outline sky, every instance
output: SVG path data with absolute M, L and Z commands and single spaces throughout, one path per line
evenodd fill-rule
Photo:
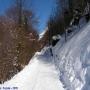
M 39 20 L 39 25 L 38 23 L 37 27 L 40 33 L 46 28 L 46 24 L 48 20 L 53 8 L 55 4 L 55 0 L 32 0 L 32 1 L 31 5 L 34 12 L 36 16 Z M 4 14 L 7 8 L 9 8 L 12 4 L 13 0 L 0 0 L 0 14 Z
M 9 8 L 13 0 L 0 0 L 0 14 L 4 14 L 4 12 L 5 12 L 7 8 Z
M 55 1 L 53 0 L 33 0 L 33 6 L 36 14 L 39 19 L 39 25 L 38 27 L 40 30 L 41 33 L 46 27 L 46 24 L 50 15 L 52 12 L 53 8 L 55 4 Z

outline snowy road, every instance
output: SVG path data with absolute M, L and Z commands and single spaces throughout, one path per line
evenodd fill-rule
M 13 87 L 18 87 L 18 90 L 64 90 L 63 87 L 63 86 L 59 80 L 59 77 L 58 72 L 55 68 L 54 64 L 53 63 L 53 59 L 49 56 L 40 55 L 36 55 L 31 61 L 20 73 L 15 76 L 9 81 L 4 84 L 4 86 Z

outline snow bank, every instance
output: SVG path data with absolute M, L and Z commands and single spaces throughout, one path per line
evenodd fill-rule
M 53 47 L 53 51 L 55 59 L 55 63 L 57 67 L 60 71 L 60 79 L 64 85 L 64 86 L 66 89 L 67 90 L 90 90 L 90 23 L 87 25 L 81 30 L 71 39 L 61 47 L 61 43 L 62 45 L 61 40 L 55 47 L 54 49 Z

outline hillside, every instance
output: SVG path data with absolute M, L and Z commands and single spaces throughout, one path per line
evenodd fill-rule
M 90 22 L 89 24 L 82 28 L 72 39 L 68 40 L 68 42 L 64 44 L 63 45 L 61 48 L 60 43 L 61 45 L 60 41 L 53 50 L 55 59 L 55 63 L 57 67 L 60 71 L 60 79 L 64 85 L 67 90 L 90 90 L 89 86 L 90 86 L 89 80 L 90 76 L 89 72 L 90 72 L 89 66 L 90 62 L 89 61 L 90 57 L 89 53 L 90 55 Z
M 26 66 L 25 67 L 21 72 L 16 75 L 9 81 L 8 81 L 1 85 L 1 87 L 5 87 L 7 86 L 11 88 L 12 90 L 12 87 L 16 87 L 19 88 L 15 90 L 90 90 L 90 70 L 89 64 L 90 64 L 89 60 L 90 58 L 90 23 L 85 26 L 74 36 L 65 43 L 62 43 L 63 37 L 62 38 L 57 44 L 56 46 L 52 48 L 53 52 L 53 58 L 50 53 L 49 47 L 45 47 L 41 52 L 37 52 L 33 58 L 32 59 L 30 63 Z

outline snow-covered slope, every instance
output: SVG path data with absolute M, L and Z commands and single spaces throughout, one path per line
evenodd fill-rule
M 64 85 L 66 89 L 67 90 L 90 90 L 90 23 L 87 25 L 78 32 L 73 38 L 69 40 L 61 47 L 61 42 L 58 43 L 53 49 L 54 56 L 55 60 L 55 63 L 57 67 L 60 71 L 60 79 Z
M 48 27 L 46 27 L 45 30 L 42 31 L 39 35 L 39 40 L 41 40 L 47 31 L 48 29 Z
M 42 37 L 43 39 L 43 37 L 46 32 L 46 30 L 43 31 L 43 32 L 39 34 L 39 41 Z

